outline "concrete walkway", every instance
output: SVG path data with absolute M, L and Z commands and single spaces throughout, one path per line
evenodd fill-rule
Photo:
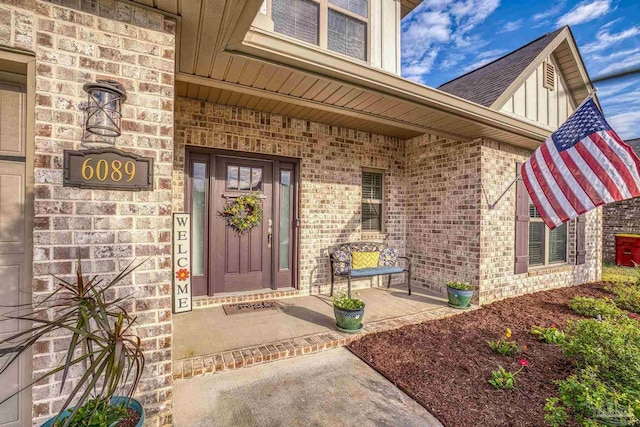
M 343 347 L 328 351 L 222 373 L 174 381 L 174 422 L 176 427 L 221 426 L 246 427 L 297 426 L 352 426 L 356 427 L 399 426 L 443 427 L 432 415 L 379 374 Z

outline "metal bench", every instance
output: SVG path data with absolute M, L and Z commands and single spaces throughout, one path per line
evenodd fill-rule
M 331 296 L 333 296 L 335 277 L 346 277 L 348 282 L 348 296 L 351 297 L 351 278 L 358 278 L 388 275 L 388 288 L 391 284 L 391 274 L 397 274 L 408 273 L 408 294 L 411 295 L 411 283 L 412 267 L 409 258 L 403 256 L 399 256 L 396 250 L 383 243 L 377 242 L 350 242 L 334 246 L 329 249 L 329 255 L 331 270 Z M 379 252 L 378 266 L 363 268 L 352 268 L 353 264 L 353 252 Z M 401 259 L 405 260 L 405 267 L 399 265 L 398 260 Z

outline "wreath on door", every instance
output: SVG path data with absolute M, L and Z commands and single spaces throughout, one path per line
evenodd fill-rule
M 240 196 L 233 201 L 225 206 L 220 214 L 225 220 L 228 226 L 235 229 L 240 235 L 256 227 L 263 220 L 262 200 L 260 196 L 254 193 Z

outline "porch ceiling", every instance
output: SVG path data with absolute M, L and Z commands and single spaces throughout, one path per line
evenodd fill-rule
M 314 47 L 301 44 L 276 34 L 251 26 L 263 0 L 136 0 L 137 3 L 178 15 L 179 25 L 176 82 L 176 95 L 264 111 L 404 138 L 409 138 L 426 133 L 459 139 L 489 138 L 528 148 L 535 148 L 551 132 L 547 129 L 509 117 L 434 89 L 419 85 L 389 73 Z M 408 11 L 422 0 L 405 0 Z

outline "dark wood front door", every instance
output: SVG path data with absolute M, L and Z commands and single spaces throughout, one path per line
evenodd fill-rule
M 273 166 L 270 162 L 218 156 L 215 162 L 215 182 L 213 192 L 213 203 L 216 214 L 212 219 L 213 225 L 213 293 L 258 290 L 271 287 L 273 220 L 272 210 Z M 226 204 L 231 203 L 239 196 L 251 193 L 259 193 L 262 198 L 263 219 L 256 227 L 242 234 L 227 225 L 225 219 L 216 213 L 221 212 Z
M 231 152 L 214 152 L 191 148 L 187 153 L 185 184 L 186 182 L 185 212 L 191 212 L 192 232 L 192 287 L 194 296 L 214 295 L 224 293 L 295 287 L 297 238 L 297 204 L 296 183 L 297 161 L 274 157 L 236 154 Z M 254 228 L 242 234 L 228 226 L 220 214 L 226 204 L 231 203 L 239 196 L 256 192 L 262 198 L 263 220 Z

